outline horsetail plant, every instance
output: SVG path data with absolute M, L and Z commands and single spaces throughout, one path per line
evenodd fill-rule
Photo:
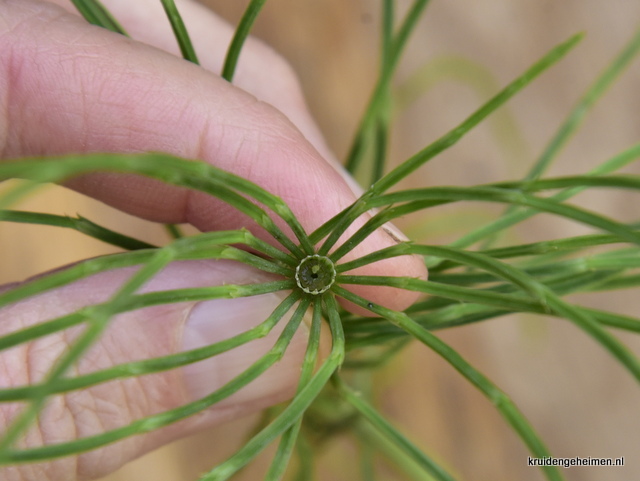
M 583 35 L 576 35 L 555 47 L 460 124 L 385 174 L 386 147 L 390 126 L 388 110 L 393 75 L 404 48 L 429 1 L 416 0 L 394 33 L 394 1 L 382 0 L 383 37 L 380 76 L 353 142 L 346 164 L 350 171 L 365 170 L 373 183 L 357 201 L 313 232 L 306 232 L 284 201 L 249 181 L 207 164 L 160 153 L 121 154 L 97 153 L 26 159 L 0 164 L 0 179 L 24 179 L 0 197 L 0 221 L 66 227 L 128 251 L 88 260 L 0 293 L 0 308 L 98 273 L 128 266 L 142 267 L 105 302 L 0 337 L 0 349 L 6 350 L 79 325 L 87 326 L 39 383 L 0 389 L 0 402 L 23 402 L 25 407 L 0 437 L 0 464 L 9 465 L 75 455 L 185 419 L 232 395 L 280 361 L 307 311 L 313 312 L 309 339 L 295 396 L 232 456 L 202 476 L 202 480 L 228 480 L 274 442 L 278 447 L 264 479 L 282 479 L 294 454 L 299 458 L 300 479 L 311 479 L 314 452 L 304 431 L 312 405 L 327 392 L 333 393 L 332 402 L 347 406 L 359 422 L 351 428 L 371 432 L 375 447 L 388 456 L 411 461 L 415 467 L 406 469 L 407 477 L 453 481 L 447 470 L 400 432 L 352 385 L 349 370 L 378 365 L 413 339 L 439 355 L 481 393 L 488 398 L 535 458 L 551 456 L 548 447 L 513 401 L 486 376 L 433 333 L 437 330 L 484 321 L 511 313 L 545 314 L 570 321 L 608 352 L 640 382 L 639 358 L 608 328 L 640 333 L 640 319 L 576 305 L 564 299 L 567 294 L 629 288 L 640 286 L 640 235 L 639 228 L 564 202 L 583 190 L 598 188 L 640 190 L 640 177 L 614 173 L 640 156 L 640 145 L 635 145 L 608 160 L 589 173 L 558 178 L 541 178 L 546 168 L 577 129 L 585 115 L 639 52 L 640 33 L 636 34 L 575 107 L 525 179 L 470 187 L 429 187 L 388 192 L 403 179 L 455 143 L 573 49 Z M 210 232 L 184 238 L 174 226 L 168 226 L 175 239 L 165 246 L 154 246 L 84 219 L 11 209 L 13 205 L 44 183 L 60 183 L 73 176 L 98 171 L 141 175 L 218 198 L 252 219 L 274 239 L 273 245 L 244 230 Z M 198 400 L 109 431 L 72 441 L 20 449 L 15 444 L 37 418 L 49 397 L 111 381 L 174 369 L 229 351 L 268 334 L 279 323 L 287 324 L 270 350 L 223 387 Z M 164 357 L 145 359 L 78 376 L 69 375 L 70 368 L 85 354 L 117 314 L 151 306 L 189 301 L 245 297 L 286 290 L 289 294 L 267 319 L 247 331 L 211 345 Z M 347 261 L 343 258 L 384 223 L 407 214 L 467 200 L 507 205 L 504 215 L 444 247 L 406 242 Z M 279 277 L 273 281 L 138 293 L 139 289 L 172 260 L 225 259 L 241 262 Z M 542 212 L 590 226 L 595 233 L 571 238 L 499 247 L 489 245 L 497 234 Z M 430 281 L 399 277 L 349 275 L 350 271 L 377 261 L 408 254 L 421 256 L 430 269 Z M 393 311 L 351 292 L 346 286 L 393 286 L 427 295 L 404 312 Z M 231 82 L 241 47 L 264 1 L 252 0 L 237 29 L 223 69 L 223 77 Z M 174 0 L 161 0 L 185 59 L 197 64 L 198 59 Z M 80 13 L 91 23 L 127 35 L 98 0 L 73 0 Z M 339 241 L 358 217 L 375 207 L 379 211 L 344 242 Z M 331 338 L 331 352 L 322 360 L 319 351 L 322 323 L 327 323 Z M 372 317 L 357 316 L 338 307 L 341 298 L 372 313 Z M 549 481 L 565 479 L 555 465 L 541 468 Z M 282 230 L 273 216 L 283 220 L 292 236 Z

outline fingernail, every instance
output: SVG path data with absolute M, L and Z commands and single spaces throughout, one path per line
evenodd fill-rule
M 396 226 L 389 222 L 380 227 L 382 230 L 397 243 L 409 241 L 409 238 L 405 236 L 405 234 L 400 231 Z
M 364 192 L 364 190 L 346 170 L 342 165 L 339 165 L 338 170 L 356 197 L 360 197 Z M 396 227 L 392 223 L 388 222 L 381 227 L 382 230 L 397 243 L 409 241 L 409 238 Z M 369 212 L 372 217 L 374 215 L 380 210 L 376 209 L 371 209 Z
M 264 321 L 286 297 L 287 293 L 282 292 L 235 299 L 218 299 L 199 303 L 193 307 L 185 323 L 183 333 L 183 350 L 189 350 L 206 346 L 216 343 L 247 331 Z M 200 399 L 221 387 L 243 372 L 272 348 L 284 326 L 294 310 L 290 310 L 266 337 L 252 340 L 247 343 L 205 360 L 186 366 L 183 370 L 186 389 L 193 400 Z M 303 321 L 288 349 L 284 359 L 234 394 L 220 403 L 220 405 L 249 402 L 253 400 L 280 396 L 294 386 L 299 374 L 300 363 L 304 352 L 308 328 Z

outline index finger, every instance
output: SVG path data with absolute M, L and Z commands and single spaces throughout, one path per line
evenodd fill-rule
M 154 48 L 93 26 L 49 4 L 25 0 L 20 2 L 6 2 L 1 7 L 5 24 L 0 40 L 0 67 L 3 71 L 0 128 L 4 134 L 3 157 L 14 158 L 31 155 L 49 155 L 73 152 L 125 152 L 164 151 L 183 157 L 199 159 L 246 178 L 282 198 L 291 208 L 307 232 L 311 232 L 355 200 L 355 196 L 340 174 L 327 163 L 287 117 L 273 107 L 201 68 Z M 68 182 L 71 187 L 129 213 L 157 222 L 190 223 L 204 231 L 248 227 L 258 235 L 267 238 L 250 220 L 219 200 L 207 195 L 173 187 L 141 177 L 110 174 L 91 174 Z M 362 267 L 359 274 L 422 277 L 426 273 L 420 258 L 405 256 Z M 353 287 L 353 291 L 387 307 L 402 309 L 415 300 L 415 294 L 388 287 Z M 346 260 L 397 243 L 380 228 L 365 240 Z M 366 219 L 364 215 L 352 228 L 351 232 Z

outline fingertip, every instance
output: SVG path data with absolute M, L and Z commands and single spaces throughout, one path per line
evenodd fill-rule
M 379 277 L 382 284 L 384 284 L 384 278 L 407 278 L 423 280 L 428 280 L 428 271 L 422 256 L 416 255 L 400 255 L 383 259 L 345 272 L 343 273 L 350 275 Z M 354 284 L 345 286 L 349 291 L 364 299 L 369 303 L 397 311 L 404 311 L 420 298 L 421 293 L 389 285 L 361 285 Z M 407 241 L 407 237 L 394 225 L 387 223 L 373 232 L 343 258 L 342 262 L 348 262 L 379 251 L 383 249 L 399 245 Z M 362 316 L 370 316 L 374 314 L 370 310 L 343 299 L 341 303 L 345 309 Z M 353 225 L 350 231 L 354 230 L 357 226 Z
M 423 280 L 428 279 L 428 271 L 421 256 L 413 255 L 405 255 L 379 261 L 348 272 L 349 275 L 357 275 L 387 277 L 405 277 Z M 403 311 L 420 299 L 421 293 L 391 286 L 380 286 L 348 285 L 347 290 L 375 304 L 396 311 Z M 371 311 L 342 299 L 341 305 L 349 311 L 362 316 L 373 316 Z

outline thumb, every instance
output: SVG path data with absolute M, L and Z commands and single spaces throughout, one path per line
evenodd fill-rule
M 15 448 L 27 449 L 85 438 L 126 426 L 136 420 L 167 411 L 197 400 L 215 391 L 243 372 L 271 348 L 291 315 L 289 311 L 266 337 L 254 340 L 205 360 L 176 369 L 107 382 L 84 389 L 50 396 L 38 419 Z M 187 302 L 147 307 L 115 316 L 100 337 L 66 375 L 70 377 L 81 376 L 125 363 L 164 356 L 213 344 L 248 330 L 264 321 L 289 293 L 283 291 L 243 298 L 210 300 L 197 303 Z M 20 479 L 74 480 L 99 477 L 115 470 L 130 460 L 162 445 L 189 434 L 256 411 L 293 396 L 305 348 L 308 330 L 306 315 L 281 360 L 236 392 L 198 414 L 157 430 L 124 439 L 96 450 L 52 461 L 6 468 L 18 473 Z M 132 267 L 100 273 L 0 309 L 0 336 L 77 311 L 84 306 L 106 302 L 138 268 Z M 0 356 L 0 381 L 4 387 L 19 387 L 41 383 L 51 368 L 78 338 L 85 326 L 79 325 L 4 351 Z M 147 292 L 231 284 L 261 283 L 276 280 L 272 276 L 240 263 L 225 260 L 173 262 L 146 284 L 140 292 Z M 20 413 L 20 405 L 0 403 L 0 430 L 4 431 Z

